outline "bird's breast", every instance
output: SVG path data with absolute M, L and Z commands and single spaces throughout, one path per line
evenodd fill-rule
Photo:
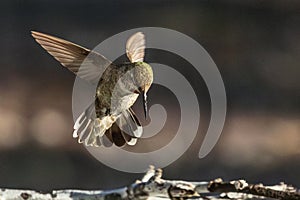
M 111 110 L 111 114 L 116 115 L 120 114 L 123 111 L 128 109 L 134 104 L 138 97 L 138 94 L 134 93 L 124 96 L 115 98 L 112 98 Z

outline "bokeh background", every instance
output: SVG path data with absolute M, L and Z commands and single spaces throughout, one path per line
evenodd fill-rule
M 209 53 L 217 65 L 223 78 L 228 98 L 228 111 L 224 130 L 217 144 L 210 154 L 202 159 L 198 159 L 197 154 L 209 122 L 210 110 L 209 96 L 204 82 L 200 77 L 189 71 L 189 65 L 181 59 L 165 52 L 147 50 L 146 61 L 161 61 L 182 71 L 193 86 L 199 99 L 201 111 L 201 120 L 198 135 L 193 144 L 181 158 L 165 168 L 165 177 L 171 179 L 200 180 L 209 180 L 220 177 L 226 180 L 244 178 L 249 181 L 273 184 L 284 181 L 300 188 L 300 55 L 300 2 L 296 0 L 243 0 L 189 1 L 145 0 L 108 1 L 96 0 L 89 1 L 51 0 L 6 0 L 0 2 L 1 45 L 0 56 L 0 187 L 23 188 L 42 190 L 69 188 L 94 189 L 120 187 L 131 183 L 142 175 L 116 171 L 104 165 L 92 157 L 83 146 L 71 137 L 73 124 L 72 113 L 72 88 L 75 77 L 35 43 L 30 34 L 30 30 L 36 30 L 59 36 L 89 48 L 93 47 L 110 36 L 128 29 L 149 26 L 165 27 L 176 30 L 188 35 L 200 43 Z M 166 104 L 172 102 L 165 99 L 173 96 L 158 87 L 153 87 L 149 94 L 150 104 L 159 103 Z M 179 113 L 174 100 L 174 106 L 169 109 L 171 128 L 177 123 Z M 167 142 L 173 135 L 165 134 L 171 130 L 167 127 L 160 132 Z M 141 107 L 136 105 L 137 114 L 142 118 Z

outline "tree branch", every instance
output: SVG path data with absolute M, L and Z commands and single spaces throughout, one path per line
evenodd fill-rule
M 243 180 L 238 180 L 227 182 L 225 182 L 220 179 L 208 182 L 192 182 L 177 180 L 168 180 L 162 179 L 162 169 L 155 169 L 151 166 L 142 179 L 135 182 L 127 187 L 116 189 L 103 191 L 101 190 L 92 191 L 76 190 L 58 190 L 47 193 L 43 193 L 31 190 L 4 189 L 0 189 L 0 200 L 30 200 L 34 199 L 47 200 L 56 200 L 60 199 L 69 200 L 126 200 L 161 199 L 197 199 L 252 199 L 259 196 L 265 198 L 270 198 L 296 200 L 300 200 L 300 193 L 294 188 L 282 183 L 280 185 L 270 186 L 264 186 L 261 184 L 249 184 Z

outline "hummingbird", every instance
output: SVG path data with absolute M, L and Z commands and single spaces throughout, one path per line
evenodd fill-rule
M 88 146 L 92 146 L 97 147 L 102 145 L 106 147 L 110 147 L 114 144 L 119 147 L 127 145 L 133 146 L 142 135 L 143 129 L 139 120 L 131 107 L 137 99 L 139 95 L 142 95 L 145 119 L 147 116 L 147 93 L 150 88 L 153 81 L 153 72 L 151 66 L 144 61 L 145 49 L 145 36 L 142 32 L 138 32 L 132 35 L 127 41 L 125 46 L 126 54 L 130 62 L 126 62 L 121 64 L 116 64 L 109 60 L 99 53 L 65 40 L 41 32 L 31 31 L 31 34 L 37 43 L 41 45 L 44 49 L 66 68 L 82 79 L 92 84 L 97 84 L 94 100 L 80 115 L 75 122 L 73 129 L 73 137 L 78 138 L 78 142 Z

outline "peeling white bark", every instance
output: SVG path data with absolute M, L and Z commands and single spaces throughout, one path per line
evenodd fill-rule
M 162 170 L 159 169 L 155 170 L 154 167 L 150 167 L 150 168 L 140 182 L 139 180 L 127 187 L 116 189 L 103 191 L 103 190 L 90 191 L 80 190 L 58 190 L 47 193 L 43 193 L 31 190 L 7 189 L 0 189 L 0 200 L 122 200 L 167 199 L 187 199 L 191 198 L 196 199 L 251 199 L 260 196 L 260 198 L 290 199 L 300 200 L 300 193 L 294 188 L 282 183 L 280 185 L 270 186 L 264 186 L 261 184 L 249 184 L 243 180 L 224 182 L 220 179 L 208 182 L 192 182 L 177 180 L 166 180 L 162 179 Z

